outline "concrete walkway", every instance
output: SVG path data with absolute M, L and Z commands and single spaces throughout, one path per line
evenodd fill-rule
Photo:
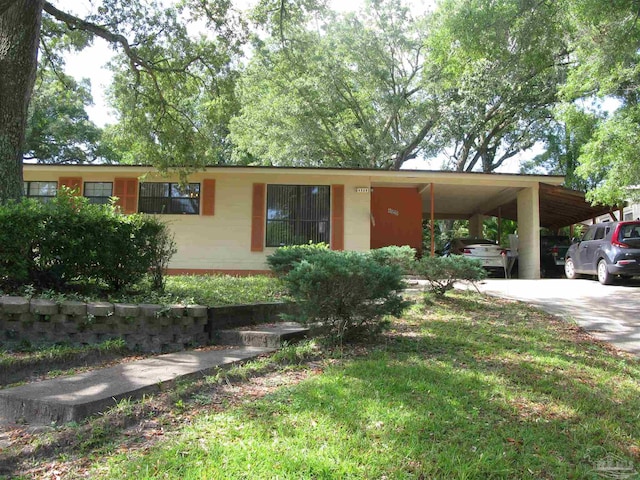
M 610 343 L 621 349 L 640 356 L 640 281 L 635 281 L 624 284 L 605 286 L 592 279 L 569 280 L 561 279 L 522 280 L 518 279 L 488 279 L 479 284 L 480 291 L 492 295 L 526 302 L 567 320 L 572 320 L 599 339 Z M 461 288 L 474 288 L 461 286 Z
M 296 340 L 306 335 L 309 330 L 297 324 L 288 323 L 257 326 L 249 332 L 243 332 L 243 346 L 201 351 L 186 351 L 167 354 L 75 375 L 56 378 L 0 390 L 0 423 L 56 424 L 80 420 L 113 407 L 121 399 L 140 399 L 143 395 L 154 393 L 172 385 L 178 380 L 203 376 L 276 350 L 284 339 Z

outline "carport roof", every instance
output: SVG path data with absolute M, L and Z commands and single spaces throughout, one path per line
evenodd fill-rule
M 612 208 L 599 205 L 594 207 L 586 201 L 584 193 L 559 186 L 544 183 L 540 183 L 539 197 L 540 201 L 540 226 L 555 229 L 589 220 L 601 215 L 612 212 Z M 485 213 L 488 215 L 497 216 L 512 220 L 517 220 L 517 201 L 513 200 Z

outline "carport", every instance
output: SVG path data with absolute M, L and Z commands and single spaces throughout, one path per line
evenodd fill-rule
M 551 176 L 508 174 L 465 173 L 436 171 L 400 171 L 396 172 L 371 172 L 371 248 L 393 244 L 407 244 L 419 248 L 422 231 L 422 219 L 469 219 L 470 236 L 481 237 L 484 217 L 491 216 L 513 220 L 518 223 L 519 246 L 519 278 L 535 279 L 540 277 L 540 227 L 546 227 L 553 230 L 580 222 L 611 211 L 610 207 L 593 207 L 586 202 L 582 193 L 560 187 L 564 180 L 563 176 Z

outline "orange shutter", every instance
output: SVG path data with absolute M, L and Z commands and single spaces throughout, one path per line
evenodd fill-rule
M 138 178 L 114 178 L 114 184 L 113 195 L 119 198 L 115 204 L 120 208 L 122 213 L 127 214 L 136 213 L 137 209 L 138 185 Z
M 331 190 L 331 250 L 344 250 L 344 185 L 332 185 Z
M 265 212 L 265 183 L 253 183 L 252 210 L 251 239 L 251 251 L 263 251 L 264 247 Z
M 215 179 L 204 179 L 202 187 L 202 196 L 201 194 L 202 202 L 202 215 L 210 216 L 214 216 L 215 206 Z
M 58 188 L 63 186 L 68 188 L 74 191 L 73 194 L 76 195 L 82 195 L 82 177 L 60 177 L 58 181 Z

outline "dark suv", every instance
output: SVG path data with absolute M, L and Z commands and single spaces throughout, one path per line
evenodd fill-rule
M 597 275 L 599 282 L 606 285 L 611 284 L 615 276 L 620 276 L 624 278 L 640 275 L 640 221 L 630 221 L 628 222 L 609 222 L 597 224 L 590 226 L 581 239 L 571 245 L 567 252 L 565 262 L 565 273 L 568 279 L 576 278 L 581 274 Z

